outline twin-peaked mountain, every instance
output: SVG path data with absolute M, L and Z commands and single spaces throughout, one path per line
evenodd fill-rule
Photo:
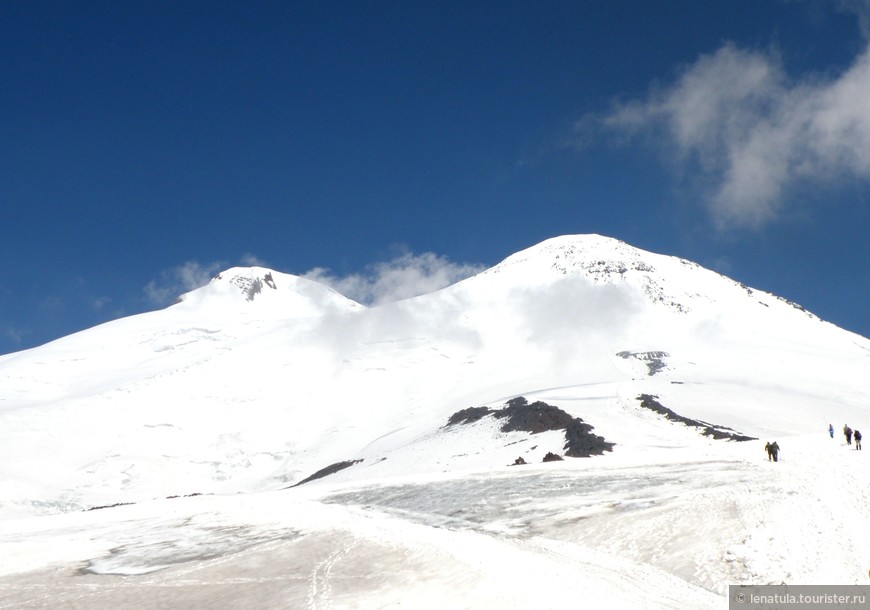
M 462 468 L 497 468 L 515 460 L 538 461 L 546 454 L 567 455 L 567 428 L 586 430 L 611 446 L 592 460 L 618 459 L 620 453 L 699 443 L 734 442 L 705 434 L 703 425 L 745 437 L 800 434 L 866 417 L 870 396 L 870 341 L 829 324 L 790 302 L 738 283 L 685 260 L 645 252 L 610 238 L 591 235 L 554 238 L 511 256 L 490 269 L 440 291 L 369 309 L 319 283 L 259 267 L 229 269 L 164 310 L 120 319 L 29 350 L 0 357 L 0 512 L 53 512 L 188 493 L 219 493 L 288 487 L 333 464 L 334 478 L 355 479 L 422 474 Z M 546 417 L 565 425 L 547 429 L 508 428 L 498 413 L 521 397 L 562 411 L 531 411 L 519 416 L 539 427 Z M 448 426 L 453 415 L 467 408 L 489 409 L 472 421 Z M 694 427 L 647 408 L 651 401 L 702 427 Z

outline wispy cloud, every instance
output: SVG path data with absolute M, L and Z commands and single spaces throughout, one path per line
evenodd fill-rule
M 105 310 L 107 305 L 111 303 L 112 299 L 106 296 L 102 296 L 98 297 L 92 297 L 89 302 L 92 310 L 97 312 Z
M 855 14 L 858 18 L 860 27 L 865 37 L 870 39 L 870 0 L 837 0 L 836 4 L 840 11 Z
M 158 279 L 151 281 L 143 288 L 147 298 L 153 305 L 162 306 L 170 304 L 183 293 L 193 290 L 207 284 L 213 276 L 227 265 L 223 262 L 200 263 L 191 260 L 170 269 L 162 271 Z
M 776 51 L 744 50 L 730 43 L 685 68 L 672 83 L 654 87 L 645 99 L 617 103 L 605 116 L 587 117 L 577 125 L 579 131 L 594 125 L 622 138 L 644 136 L 660 145 L 669 163 L 685 171 L 697 171 L 706 187 L 706 203 L 720 227 L 759 227 L 776 219 L 785 208 L 789 195 L 802 185 L 829 185 L 844 178 L 870 180 L 870 49 L 865 48 L 847 69 L 833 76 L 808 75 L 792 79 L 786 72 Z M 866 20 L 870 4 L 866 1 L 843 4 Z
M 2 336 L 16 346 L 21 344 L 26 335 L 30 334 L 29 331 L 9 325 L 7 325 L 2 328 Z
M 391 260 L 370 265 L 361 273 L 338 277 L 328 269 L 316 268 L 302 275 L 303 277 L 328 285 L 340 293 L 359 302 L 371 305 L 376 305 L 400 300 L 435 291 L 480 272 L 486 268 L 480 265 L 453 262 L 445 257 L 429 252 L 417 255 L 410 252 L 404 252 Z
M 247 266 L 268 267 L 268 264 L 266 262 L 255 255 L 250 253 L 246 253 L 241 257 L 240 262 L 242 265 Z
M 481 265 L 452 262 L 445 257 L 432 253 L 414 254 L 410 252 L 402 252 L 391 260 L 372 264 L 366 267 L 363 272 L 342 276 L 336 275 L 328 269 L 320 267 L 312 269 L 300 276 L 327 285 L 348 297 L 362 303 L 374 305 L 397 301 L 440 289 L 486 269 Z M 169 305 L 182 294 L 205 285 L 219 272 L 229 265 L 224 261 L 202 263 L 192 260 L 161 272 L 159 278 L 150 281 L 143 290 L 149 302 L 157 306 Z M 264 262 L 253 254 L 245 254 L 239 263 L 248 266 L 266 266 Z
M 66 298 L 53 294 L 44 297 L 38 302 L 37 307 L 40 313 L 47 315 L 61 315 L 68 310 L 68 303 Z

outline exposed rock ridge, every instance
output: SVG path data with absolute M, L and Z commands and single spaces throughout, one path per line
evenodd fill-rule
M 689 418 L 678 414 L 658 402 L 658 395 L 642 394 L 637 397 L 640 402 L 640 406 L 653 411 L 664 416 L 668 420 L 682 423 L 688 426 L 700 429 L 703 435 L 712 437 L 717 440 L 728 440 L 739 441 L 758 440 L 754 437 L 748 436 L 738 433 L 732 429 L 727 427 Z
M 525 397 L 517 397 L 510 400 L 500 410 L 493 410 L 487 407 L 470 407 L 454 413 L 448 420 L 447 426 L 473 423 L 487 416 L 493 416 L 500 419 L 507 419 L 500 428 L 502 432 L 525 431 L 533 434 L 553 430 L 564 430 L 566 440 L 563 448 L 567 457 L 588 457 L 602 454 L 606 451 L 611 451 L 615 443 L 609 442 L 602 437 L 592 433 L 593 427 L 578 417 L 573 417 L 558 407 L 539 401 L 529 404 Z

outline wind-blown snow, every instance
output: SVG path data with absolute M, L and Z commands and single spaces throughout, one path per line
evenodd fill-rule
M 870 341 L 826 323 L 797 306 L 679 259 L 649 253 L 601 236 L 566 236 L 541 243 L 468 280 L 427 295 L 368 309 L 315 282 L 261 268 L 233 268 L 165 310 L 117 320 L 34 349 L 0 357 L 0 582 L 0 607 L 60 607 L 84 601 L 90 606 L 159 605 L 169 598 L 186 607 L 560 607 L 577 596 L 613 607 L 720 607 L 728 584 L 769 582 L 862 584 L 868 576 L 866 520 L 870 512 L 865 455 L 846 446 L 839 429 L 870 421 Z M 606 455 L 540 464 L 546 452 L 564 454 L 564 433 L 502 432 L 492 417 L 462 426 L 446 426 L 450 415 L 469 406 L 498 408 L 515 396 L 544 401 L 591 425 L 614 449 Z M 741 443 L 716 440 L 640 406 L 641 395 L 651 395 L 677 414 L 760 439 Z M 285 489 L 327 466 L 343 461 L 353 465 L 300 487 Z M 782 462 L 768 464 L 762 446 L 774 438 L 782 448 Z M 826 435 L 829 422 L 839 431 L 833 440 Z

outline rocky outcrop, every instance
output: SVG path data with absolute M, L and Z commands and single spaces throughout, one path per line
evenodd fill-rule
M 291 488 L 299 486 L 308 482 L 328 476 L 363 461 L 361 458 L 356 460 L 342 461 L 330 465 L 317 471 L 311 475 L 289 487 Z
M 703 435 L 712 437 L 717 440 L 727 440 L 740 441 L 757 440 L 756 438 L 740 434 L 728 427 L 712 424 L 699 420 L 692 419 L 678 414 L 663 405 L 656 399 L 660 398 L 656 395 L 642 394 L 637 397 L 642 408 L 648 409 L 662 415 L 667 419 L 671 421 L 682 423 L 688 426 L 697 428 L 701 430 Z
M 669 357 L 669 353 L 662 351 L 632 352 L 627 351 L 622 351 L 615 354 L 619 357 L 625 359 L 633 359 L 641 361 L 645 363 L 648 369 L 649 376 L 652 376 L 666 368 L 665 358 Z
M 502 409 L 493 410 L 488 407 L 470 407 L 454 413 L 448 420 L 448 426 L 473 423 L 485 417 L 490 416 L 505 420 L 499 429 L 504 432 L 523 431 L 533 434 L 554 430 L 564 430 L 566 439 L 564 447 L 566 457 L 588 457 L 602 454 L 606 451 L 611 451 L 615 443 L 609 442 L 602 437 L 592 433 L 593 427 L 578 417 L 573 417 L 558 407 L 539 401 L 530 404 L 525 397 L 517 397 L 507 401 Z

